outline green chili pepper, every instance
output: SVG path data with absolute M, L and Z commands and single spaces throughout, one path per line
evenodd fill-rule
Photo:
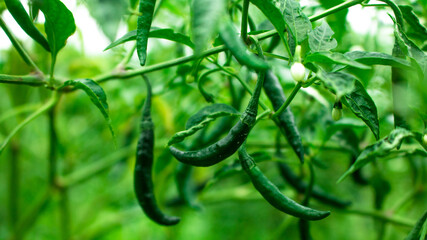
M 142 209 L 149 218 L 159 224 L 168 226 L 177 224 L 180 220 L 180 218 L 166 215 L 158 208 L 153 190 L 152 173 L 153 159 L 154 137 L 154 125 L 151 118 L 151 87 L 148 78 L 144 77 L 147 87 L 147 95 L 142 112 L 142 118 L 140 124 L 141 132 L 138 143 L 137 148 L 134 176 L 134 190 L 139 203 Z
M 409 234 L 405 239 L 406 240 L 414 240 L 423 239 L 426 237 L 424 236 L 420 236 L 420 233 L 422 228 L 424 224 L 427 220 L 427 211 L 426 211 L 417 222 L 414 227 Z
M 140 61 L 141 66 L 145 65 L 147 54 L 147 48 L 149 33 L 151 27 L 154 11 L 156 0 L 140 0 L 139 8 L 140 16 L 138 16 L 137 25 L 137 31 L 136 40 L 138 57 Z
M 278 165 L 279 170 L 283 178 L 294 188 L 301 193 L 305 193 L 308 187 L 308 184 L 298 177 L 286 163 L 280 162 Z M 321 188 L 319 186 L 315 185 L 312 190 L 311 195 L 314 198 L 324 203 L 340 208 L 344 208 L 350 205 L 352 202 L 342 200 L 328 193 Z
M 293 149 L 302 163 L 304 160 L 304 150 L 299 132 L 296 126 L 293 114 L 288 106 L 274 121 L 279 128 L 282 133 L 286 138 L 289 144 Z M 283 89 L 279 81 L 272 71 L 267 71 L 264 84 L 264 89 L 273 106 L 274 110 L 278 110 L 286 100 L 286 98 L 283 92 Z
M 210 166 L 220 162 L 235 153 L 245 140 L 255 123 L 259 99 L 264 79 L 264 72 L 261 72 L 260 74 L 253 94 L 246 109 L 239 120 L 230 130 L 228 134 L 224 138 L 209 146 L 199 150 L 191 151 L 182 151 L 176 148 L 172 147 L 169 148 L 173 156 L 178 160 L 184 163 L 196 166 Z
M 250 68 L 257 70 L 265 70 L 269 68 L 269 65 L 262 59 L 248 52 L 248 51 L 242 39 L 238 37 L 231 22 L 232 21 L 228 21 L 222 25 L 222 29 L 220 31 L 220 36 L 223 41 L 225 45 L 231 52 L 236 59 L 242 64 Z
M 16 21 L 27 34 L 42 46 L 48 51 L 50 51 L 50 48 L 48 43 L 46 39 L 41 33 L 34 25 L 32 21 L 27 13 L 25 9 L 19 0 L 5 0 L 5 1 L 7 8 L 13 17 Z
M 267 201 L 273 206 L 279 210 L 290 215 L 307 220 L 320 220 L 330 215 L 330 211 L 320 211 L 309 208 L 299 204 L 291 199 L 282 194 L 278 188 L 267 178 L 264 175 L 258 167 L 252 158 L 246 151 L 244 146 L 241 146 L 238 152 L 240 161 L 244 170 L 249 176 L 254 186 Z

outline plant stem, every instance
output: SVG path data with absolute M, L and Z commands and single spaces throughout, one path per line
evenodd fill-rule
M 198 56 L 194 55 L 187 56 L 167 61 L 157 64 L 140 68 L 136 70 L 120 73 L 111 73 L 94 78 L 93 80 L 101 83 L 113 79 L 125 79 L 137 76 L 143 74 L 152 72 L 171 67 L 192 61 L 198 58 L 203 58 L 226 50 L 227 48 L 223 45 L 221 45 L 210 49 L 203 52 Z M 364 0 L 352 0 L 343 3 L 331 8 L 320 14 L 313 16 L 309 18 L 312 22 L 318 20 L 342 10 L 361 3 Z M 263 40 L 271 37 L 277 35 L 277 30 L 272 30 L 267 32 L 256 35 L 259 40 Z
M 35 74 L 25 75 L 21 76 L 13 75 L 0 74 L 0 83 L 14 84 L 21 85 L 38 86 L 42 86 L 46 84 L 47 82 L 43 80 L 43 76 L 39 74 Z
M 57 175 L 57 150 L 56 152 L 57 146 L 57 135 L 55 127 L 55 107 L 52 107 L 48 112 L 48 117 L 49 121 L 48 125 L 49 131 L 49 153 L 48 176 L 49 182 L 52 187 L 55 187 L 55 179 Z
M 40 196 L 38 200 L 34 203 L 34 205 L 30 207 L 26 215 L 21 218 L 13 232 L 13 234 L 10 239 L 16 240 L 22 238 L 35 222 L 40 214 L 46 207 L 48 204 L 50 199 L 53 192 L 53 189 L 49 186 Z
M 15 37 L 7 26 L 6 24 L 0 16 L 0 26 L 8 37 L 12 44 L 24 61 L 26 63 L 30 66 L 33 67 L 36 72 L 41 73 L 40 69 L 37 66 L 30 57 L 29 55 L 23 47 Z
M 248 17 L 249 4 L 249 0 L 244 0 L 243 3 L 242 15 L 241 26 L 241 37 L 245 43 L 249 42 L 247 40 L 248 35 L 247 37 Z
M 251 95 L 253 95 L 253 92 L 249 85 L 242 79 L 236 74 L 219 64 L 214 61 L 210 61 L 213 63 L 217 66 L 223 71 L 225 72 L 239 81 L 239 82 L 247 92 Z M 269 109 L 265 103 L 261 100 L 259 100 L 259 105 L 265 110 L 269 110 Z
M 384 221 L 392 224 L 399 225 L 411 228 L 414 226 L 414 222 L 411 221 L 404 218 L 400 218 L 388 216 L 382 213 L 378 212 L 365 210 L 351 209 L 347 210 L 343 209 L 337 209 L 335 210 L 344 213 L 359 215 L 364 216 L 371 217 L 375 219 Z
M 66 188 L 72 187 L 89 179 L 96 175 L 101 173 L 105 170 L 112 166 L 118 161 L 119 161 L 130 154 L 134 152 L 134 147 L 133 146 L 129 147 L 123 148 L 114 153 L 96 161 L 89 165 L 82 167 L 67 175 L 59 179 L 58 183 L 61 187 Z
M 19 205 L 20 179 L 19 158 L 18 153 L 19 155 L 19 145 L 17 141 L 12 141 L 11 154 L 9 161 L 10 166 L 9 175 L 9 187 L 8 191 L 9 195 L 8 204 L 9 216 L 9 220 L 11 229 L 14 229 L 19 218 Z
M 272 117 L 275 118 L 281 114 L 289 105 L 292 101 L 293 99 L 300 89 L 302 85 L 301 81 L 300 83 L 299 81 L 289 96 L 279 109 L 274 113 Z
M 61 239 L 66 240 L 70 239 L 71 233 L 70 234 L 71 224 L 69 206 L 68 188 L 62 188 L 60 191 L 60 225 Z
M 54 106 L 55 104 L 58 100 L 58 93 L 55 91 L 50 99 L 40 108 L 35 112 L 29 116 L 22 122 L 12 130 L 12 132 L 8 135 L 4 141 L 4 142 L 0 147 L 0 156 L 4 149 L 10 141 L 15 134 L 24 127 L 30 122 L 38 117 Z

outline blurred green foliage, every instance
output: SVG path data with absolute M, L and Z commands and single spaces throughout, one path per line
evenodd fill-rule
M 191 81 L 192 62 L 178 67 L 173 67 L 147 74 L 152 81 L 154 93 L 152 112 L 156 137 L 154 179 L 156 195 L 160 206 L 167 212 L 181 217 L 181 222 L 171 228 L 162 227 L 150 221 L 139 208 L 133 193 L 133 167 L 140 111 L 145 95 L 145 85 L 140 77 L 104 82 L 102 86 L 107 95 L 112 123 L 116 133 L 118 146 L 114 146 L 113 140 L 103 117 L 85 94 L 77 91 L 64 94 L 55 110 L 57 121 L 59 175 L 57 181 L 72 182 L 89 169 L 96 169 L 85 178 L 64 189 L 59 188 L 51 193 L 45 206 L 34 213 L 28 212 L 48 191 L 48 116 L 39 117 L 18 133 L 0 157 L 0 239 L 8 239 L 14 227 L 29 214 L 35 214 L 35 218 L 25 230 L 25 239 L 60 239 L 67 230 L 72 239 L 248 239 L 299 239 L 297 219 L 282 213 L 272 207 L 258 194 L 242 171 L 236 171 L 218 179 L 208 188 L 201 190 L 197 195 L 197 203 L 203 207 L 198 211 L 180 203 L 174 179 L 177 164 L 165 146 L 174 133 L 183 130 L 189 117 L 208 104 L 197 89 L 197 83 Z M 298 93 L 291 105 L 304 144 L 315 156 L 316 184 L 328 191 L 353 203 L 350 210 L 337 209 L 314 200 L 311 205 L 317 209 L 332 210 L 331 216 L 321 221 L 311 223 L 311 234 L 315 240 L 328 239 L 375 239 L 384 227 L 382 240 L 404 239 L 411 227 L 379 220 L 371 215 L 378 212 L 412 225 L 426 208 L 427 158 L 418 152 L 407 154 L 414 142 L 362 169 L 362 173 L 368 180 L 369 185 L 363 186 L 350 179 L 336 185 L 336 181 L 349 167 L 352 154 L 342 133 L 335 134 L 324 143 L 328 130 L 335 125 L 330 116 L 335 97 L 320 86 L 314 85 Z M 94 56 L 86 54 L 73 45 L 67 45 L 58 56 L 55 74 L 58 79 L 93 78 L 104 73 L 108 73 L 118 65 L 132 47 L 132 43 L 128 43 Z M 271 180 L 280 187 L 284 194 L 298 201 L 304 199 L 281 178 L 275 166 L 275 161 L 283 161 L 307 179 L 308 167 L 300 165 L 298 159 L 282 138 L 284 157 L 279 159 L 274 156 L 277 130 L 272 121 L 262 120 L 252 131 L 247 143 L 250 154 L 259 150 L 270 157 L 258 165 Z M 0 84 L 0 143 L 11 132 L 13 128 L 49 97 L 49 89 Z M 346 52 L 355 46 L 370 51 L 391 53 L 393 37 L 391 33 L 392 25 L 373 20 L 370 24 L 390 31 L 387 35 L 369 31 L 364 35 L 354 32 L 346 20 L 346 10 L 326 19 L 335 32 L 340 52 Z M 393 129 L 390 74 L 390 67 L 376 66 L 369 70 L 351 70 L 363 82 L 378 108 L 381 138 Z M 122 1 L 87 1 L 88 8 L 107 36 L 114 40 L 119 22 L 125 20 L 130 31 L 135 29 L 135 20 Z M 165 1 L 153 22 L 153 26 L 166 26 L 189 36 L 189 0 Z M 189 54 L 190 49 L 157 39 L 150 39 L 147 66 Z M 235 79 L 230 82 L 221 74 L 212 74 L 205 86 L 214 96 L 216 102 L 231 104 L 230 88 L 242 89 Z M 31 70 L 21 59 L 13 47 L 0 52 L 0 74 L 25 75 Z M 375 141 L 374 135 L 345 107 L 344 118 L 357 123 L 351 129 L 357 138 L 352 140 L 359 150 Z M 237 154 L 211 168 L 195 168 L 192 178 L 196 187 L 213 178 L 214 173 L 237 158 Z M 20 39 L 42 71 L 47 72 L 49 55 L 29 39 Z M 286 94 L 290 93 L 294 85 L 289 73 L 287 63 L 280 60 L 271 60 L 275 72 L 280 79 Z M 423 108 L 427 102 L 427 90 L 425 82 L 412 81 L 411 94 L 406 101 L 421 104 L 417 107 Z M 408 111 L 406 116 L 413 130 L 424 132 L 423 116 L 417 115 L 415 111 Z M 309 15 L 335 5 L 342 1 L 320 1 L 304 10 Z M 414 9 L 425 23 L 427 8 L 425 2 L 419 0 Z M 263 15 L 254 7 L 249 11 L 256 24 L 265 24 Z M 255 84 L 254 76 L 233 63 L 241 76 L 245 76 L 252 88 Z M 140 67 L 134 55 L 127 67 L 132 68 Z M 249 98 L 245 92 L 239 111 L 243 110 Z M 232 16 L 237 22 L 241 13 L 237 11 Z M 61 221 L 67 221 L 68 229 L 61 228 Z M 280 45 L 276 51 L 283 54 L 285 50 Z M 383 15 L 387 12 L 380 7 L 377 13 Z M 264 49 L 268 46 L 269 40 L 262 42 Z M 211 131 L 216 125 L 211 123 L 207 131 Z M 400 0 L 402 4 L 413 3 L 408 0 Z M 191 137 L 183 142 L 190 142 L 197 137 Z M 416 43 L 422 45 L 422 39 L 415 39 Z M 263 102 L 268 102 L 266 96 L 261 96 Z M 204 61 L 204 68 L 211 63 Z

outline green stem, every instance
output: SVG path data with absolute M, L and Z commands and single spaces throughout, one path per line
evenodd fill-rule
M 55 107 L 52 107 L 48 112 L 48 117 L 49 121 L 48 125 L 49 133 L 49 158 L 48 156 L 49 161 L 48 168 L 48 176 L 49 182 L 52 187 L 55 187 L 55 179 L 57 175 L 57 151 L 56 153 L 57 145 L 57 135 L 55 127 Z
M 26 215 L 23 216 L 17 224 L 17 225 L 10 239 L 16 240 L 22 237 L 23 238 L 25 234 L 31 227 L 35 222 L 39 216 L 40 216 L 42 211 L 46 208 L 53 192 L 53 188 L 49 187 L 43 192 L 42 192 L 40 196 L 34 204 L 34 205 L 30 207 Z
M 25 62 L 26 63 L 30 66 L 33 67 L 36 72 L 41 73 L 42 73 L 40 70 L 30 57 L 29 55 L 23 47 L 15 37 L 7 26 L 6 24 L 0 16 L 0 26 L 8 37 L 14 47 Z
M 143 67 L 139 69 L 131 71 L 120 73 L 112 73 L 101 76 L 95 77 L 93 80 L 99 83 L 107 81 L 113 79 L 125 79 L 152 72 L 171 67 L 192 61 L 198 58 L 202 58 L 221 52 L 225 51 L 227 48 L 223 45 L 221 45 L 210 49 L 203 52 L 198 56 L 194 55 L 187 56 L 167 61 L 149 66 Z M 310 17 L 310 21 L 316 21 L 325 17 L 332 14 L 355 5 L 359 4 L 365 0 L 352 0 L 343 3 L 331 8 L 320 14 Z M 263 40 L 271 37 L 277 35 L 277 30 L 272 30 L 267 32 L 256 35 L 259 40 Z
M 58 100 L 58 96 L 57 92 L 54 92 L 53 96 L 49 99 L 49 101 L 45 103 L 42 107 L 35 112 L 29 116 L 22 122 L 12 130 L 12 132 L 8 135 L 4 141 L 4 142 L 0 147 L 0 156 L 3 151 L 14 135 L 18 132 L 30 122 L 38 117 L 54 106 Z
M 248 19 L 249 1 L 250 0 L 244 0 L 243 3 L 242 15 L 241 26 L 241 37 L 246 44 L 247 41 L 247 35 Z
M 119 73 L 108 74 L 106 75 L 94 78 L 94 81 L 101 83 L 113 79 L 124 79 L 133 77 L 152 72 L 171 67 L 192 61 L 200 57 L 204 57 L 212 55 L 226 50 L 226 46 L 222 45 L 202 52 L 200 56 L 192 55 L 174 59 L 169 61 L 167 61 L 157 64 L 140 68 L 136 70 Z
M 214 61 L 210 61 L 213 63 L 223 71 L 225 72 L 239 81 L 239 82 L 247 92 L 251 95 L 253 95 L 253 92 L 250 86 L 244 81 L 239 76 L 228 69 L 217 63 Z M 260 99 L 259 101 L 259 105 L 265 110 L 269 110 L 268 106 Z
M 58 180 L 58 184 L 63 188 L 69 188 L 74 186 L 87 180 L 92 178 L 97 175 L 103 172 L 107 169 L 114 165 L 114 164 L 130 154 L 134 152 L 134 147 L 133 146 L 129 147 L 123 148 L 114 153 L 96 161 L 91 164 L 87 166 L 82 167 L 67 175 L 63 177 Z
M 43 76 L 39 74 L 35 74 L 25 75 L 21 76 L 13 75 L 0 74 L 0 83 L 13 84 L 21 85 L 38 86 L 42 86 L 46 84 L 47 82 L 43 80 Z
M 9 220 L 11 229 L 15 229 L 17 221 L 19 218 L 19 202 L 20 182 L 19 155 L 18 157 L 19 151 L 19 145 L 17 141 L 12 141 L 11 154 L 9 161 L 10 166 L 9 177 L 9 191 L 8 189 L 9 197 L 8 207 L 9 213 Z
M 404 25 L 402 24 L 404 23 L 403 18 L 402 12 L 401 12 L 399 7 L 398 7 L 394 1 L 390 0 L 378 0 L 385 3 L 392 9 L 396 19 L 396 22 L 403 28 Z
M 343 213 L 359 215 L 369 217 L 396 225 L 404 226 L 409 228 L 413 227 L 415 223 L 414 222 L 404 218 L 400 218 L 388 216 L 382 213 L 373 211 L 363 210 L 352 209 L 348 210 L 342 209 L 337 209 L 335 210 Z
M 270 114 L 272 112 L 270 111 L 272 110 L 268 109 L 266 110 L 260 114 L 256 117 L 256 122 L 257 122 L 262 119 L 266 116 Z
M 274 113 L 272 117 L 275 118 L 281 114 L 289 105 L 302 86 L 302 83 L 300 82 L 298 82 L 296 86 L 294 88 L 292 92 L 286 100 L 278 110 Z
M 67 240 L 70 239 L 71 233 L 70 229 L 71 229 L 70 211 L 68 210 L 70 209 L 69 205 L 68 188 L 64 188 L 60 190 L 60 221 L 61 237 L 63 240 Z

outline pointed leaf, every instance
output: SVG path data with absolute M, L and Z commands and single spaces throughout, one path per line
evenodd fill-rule
M 337 42 L 332 36 L 334 33 L 330 27 L 326 22 L 323 22 L 322 24 L 309 33 L 309 46 L 312 52 L 317 52 L 328 51 L 337 47 Z
M 90 14 L 97 23 L 97 24 L 107 38 L 111 41 L 115 38 L 120 25 L 119 25 L 125 15 L 128 14 L 129 5 L 127 1 L 109 0 L 85 0 L 84 2 Z M 135 6 L 132 6 L 132 9 L 135 9 Z
M 325 85 L 328 88 L 340 98 L 343 96 L 352 92 L 354 88 L 354 84 L 355 78 L 352 76 L 348 74 L 339 72 L 330 72 L 318 71 L 317 76 Z
M 419 19 L 414 12 L 412 7 L 407 5 L 399 5 L 399 7 L 402 13 L 404 20 L 408 23 L 411 28 L 412 32 L 421 39 L 427 39 L 427 28 L 425 27 L 421 24 Z
M 137 25 L 137 33 L 136 40 L 137 52 L 141 67 L 144 66 L 146 61 L 147 55 L 147 51 L 148 37 L 152 22 L 156 0 L 140 0 L 139 8 L 140 16 L 138 16 Z
M 394 25 L 394 31 L 395 39 L 399 45 L 403 53 L 407 56 L 411 58 L 411 62 L 413 66 L 417 69 L 420 80 L 427 81 L 427 55 L 413 42 L 409 39 L 401 28 L 396 22 Z
M 415 225 L 408 235 L 404 240 L 420 240 L 425 239 L 426 233 L 425 227 L 423 230 L 423 225 L 425 225 L 427 221 L 427 211 L 424 212 L 424 213 L 419 219 L 416 223 Z
M 413 137 L 413 134 L 409 131 L 403 128 L 397 128 L 392 131 L 388 136 L 381 140 L 365 148 L 358 157 L 355 162 L 340 178 L 337 182 L 341 182 L 345 177 L 359 169 L 375 159 L 376 157 L 385 156 L 390 153 L 390 151 L 399 146 L 400 146 L 403 140 L 408 137 Z
M 401 58 L 395 57 L 391 55 L 383 53 L 375 52 L 353 51 L 352 52 L 348 52 L 344 54 L 347 58 L 351 59 L 366 65 L 389 65 L 387 66 L 402 68 L 407 69 L 411 68 L 411 66 L 409 62 Z
M 273 4 L 271 0 L 250 0 L 250 2 L 256 6 L 265 16 L 273 25 L 274 27 L 277 31 L 279 35 L 279 36 L 284 44 L 289 56 L 292 58 L 292 54 L 289 47 L 287 39 L 286 39 L 284 34 L 286 30 L 287 27 L 290 27 L 286 21 L 285 23 L 285 20 L 282 14 L 278 8 Z M 295 40 L 295 35 L 293 32 L 291 33 Z
M 101 112 L 107 122 L 108 126 L 113 137 L 115 140 L 115 135 L 112 127 L 111 120 L 109 116 L 109 108 L 106 95 L 103 89 L 94 81 L 90 79 L 82 79 L 78 80 L 70 80 L 65 82 L 63 86 L 62 86 L 57 90 L 60 90 L 66 87 L 71 86 L 77 89 L 80 89 L 84 91 L 89 97 L 92 102 Z
M 150 32 L 149 34 L 149 38 L 157 38 L 164 39 L 172 41 L 186 45 L 192 48 L 194 48 L 194 43 L 192 43 L 189 37 L 180 33 L 176 33 L 171 29 L 160 29 L 153 27 L 152 27 Z M 137 31 L 135 30 L 134 30 L 127 33 L 120 38 L 113 42 L 104 49 L 104 51 L 108 50 L 119 45 L 129 41 L 133 41 L 136 40 Z
M 249 52 L 246 46 L 243 42 L 241 38 L 238 37 L 235 30 L 233 25 L 232 25 L 231 21 L 228 21 L 222 25 L 220 32 L 220 36 L 222 40 L 226 46 L 231 52 L 236 59 L 243 65 L 256 70 L 265 70 L 269 68 L 269 65 L 264 60 Z
M 172 137 L 168 142 L 168 146 L 169 146 L 182 141 L 186 138 L 194 134 L 198 131 L 202 129 L 207 126 L 207 124 L 215 120 L 220 117 L 237 115 L 241 114 L 237 110 L 230 106 L 226 104 L 214 104 L 203 108 L 191 117 L 188 120 L 186 124 L 186 130 L 175 133 Z
M 31 19 L 27 13 L 25 9 L 19 0 L 5 0 L 5 3 L 8 9 L 12 16 L 20 26 L 28 35 L 42 46 L 48 51 L 50 51 L 50 48 L 48 42 L 44 36 L 41 33 L 34 25 Z
M 379 137 L 379 123 L 377 110 L 376 105 L 363 86 L 359 81 L 354 81 L 354 88 L 352 92 L 344 96 L 343 103 L 358 117 L 363 120 L 366 124 L 371 130 L 378 141 Z
M 309 55 L 304 58 L 304 62 L 318 62 L 328 64 L 340 64 L 349 66 L 361 69 L 370 69 L 370 67 L 356 61 L 354 61 L 347 57 L 341 53 L 335 52 L 316 52 Z
M 193 38 L 195 45 L 195 53 L 199 54 L 207 47 L 209 43 L 215 36 L 218 32 L 218 27 L 220 24 L 219 22 L 222 17 L 226 11 L 226 1 L 222 0 L 218 0 L 214 1 L 210 0 L 193 0 L 193 3 L 191 7 L 192 13 L 191 25 L 192 29 Z
M 43 13 L 45 17 L 45 24 L 44 24 L 51 52 L 52 58 L 52 67 L 56 61 L 56 57 L 58 53 L 66 44 L 67 39 L 75 32 L 76 28 L 73 15 L 61 1 L 57 0 L 34 0 L 33 4 L 40 9 Z
M 303 41 L 307 38 L 309 33 L 312 29 L 312 25 L 309 19 L 302 11 L 299 2 L 298 2 L 294 0 L 287 0 L 286 5 L 284 11 L 284 15 L 286 22 L 289 26 L 291 30 L 291 31 L 295 36 L 297 43 L 301 43 Z
M 240 115 L 240 114 L 236 109 L 231 106 L 226 104 L 219 103 L 217 104 L 213 104 L 203 108 L 193 115 L 188 119 L 186 125 L 185 129 L 189 129 L 194 126 L 205 120 L 206 118 L 211 117 L 227 116 Z

